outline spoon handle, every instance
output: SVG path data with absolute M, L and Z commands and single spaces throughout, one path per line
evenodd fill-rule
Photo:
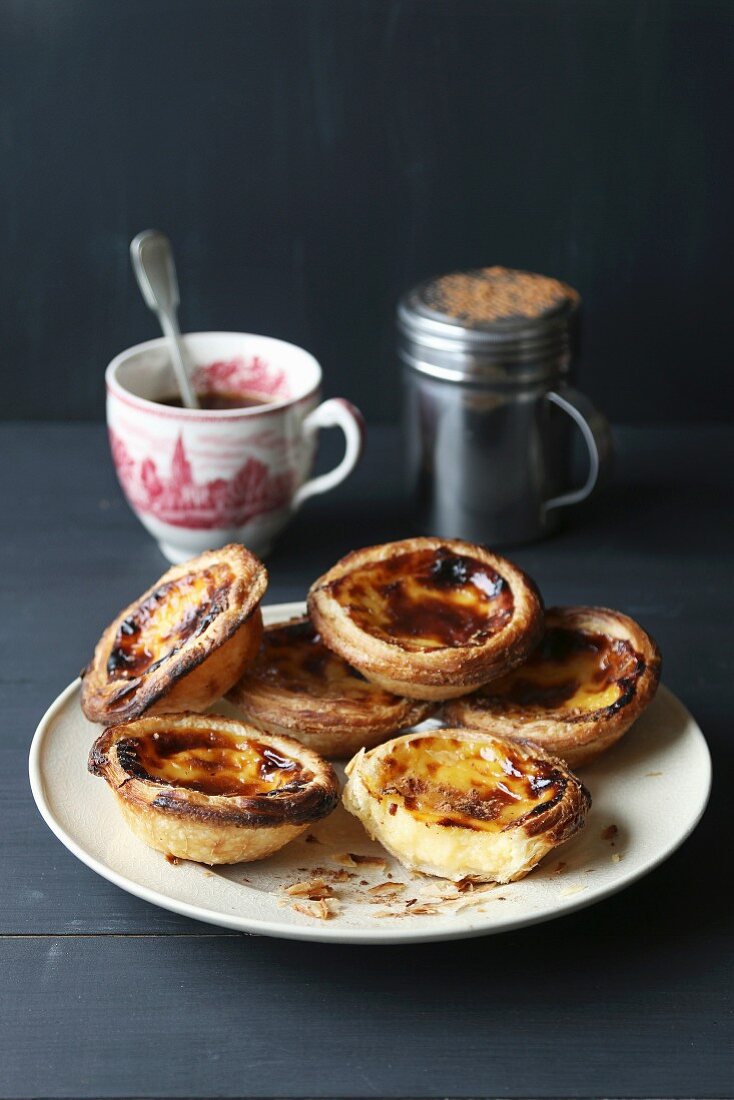
M 130 244 L 131 261 L 139 286 L 147 305 L 157 315 L 168 344 L 175 377 L 184 407 L 197 409 L 199 405 L 190 380 L 186 354 L 177 319 L 177 308 L 179 304 L 179 288 L 170 240 L 158 230 L 146 230 L 137 235 Z
M 197 397 L 191 384 L 186 353 L 175 312 L 170 314 L 159 312 L 158 316 L 162 330 L 168 341 L 172 364 L 182 400 L 186 408 L 196 409 L 200 407 Z

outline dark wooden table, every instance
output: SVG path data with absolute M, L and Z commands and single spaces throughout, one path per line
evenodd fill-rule
M 33 806 L 27 778 L 27 752 L 34 729 L 46 706 L 77 673 L 106 621 L 165 569 L 165 562 L 120 497 L 101 426 L 7 425 L 0 429 L 3 462 L 1 563 L 0 881 L 1 885 L 0 1094 L 4 1097 L 731 1097 L 734 1092 L 732 1017 L 731 803 L 734 588 L 731 515 L 734 445 L 725 429 L 622 431 L 615 482 L 562 535 L 513 555 L 538 579 L 548 602 L 604 602 L 637 616 L 657 637 L 664 653 L 664 679 L 697 716 L 713 750 L 715 775 L 711 805 L 696 833 L 668 863 L 619 896 L 556 922 L 486 939 L 405 948 L 343 947 L 249 937 L 194 923 L 138 901 L 92 873 L 53 838 Z M 395 430 L 375 429 L 362 467 L 347 486 L 305 507 L 270 559 L 270 601 L 301 598 L 312 578 L 354 545 L 412 534 L 398 487 L 399 455 Z

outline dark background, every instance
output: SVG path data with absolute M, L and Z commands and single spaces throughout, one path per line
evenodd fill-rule
M 142 227 L 162 227 L 174 240 L 183 290 L 182 325 L 187 329 L 225 328 L 261 332 L 304 344 L 325 364 L 327 393 L 349 396 L 374 420 L 394 418 L 399 398 L 393 350 L 393 309 L 399 293 L 421 277 L 459 267 L 501 263 L 557 275 L 578 287 L 585 301 L 585 351 L 579 381 L 616 422 L 719 420 L 729 416 L 734 238 L 734 4 L 603 0 L 190 0 L 0 0 L 2 127 L 0 154 L 0 313 L 4 416 L 95 419 L 103 415 L 102 370 L 119 349 L 158 334 L 130 275 L 128 241 Z
M 157 333 L 129 273 L 128 240 L 143 227 L 159 225 L 175 239 L 184 294 L 183 326 L 252 329 L 304 343 L 325 362 L 328 392 L 353 397 L 374 420 L 393 418 L 398 404 L 391 318 L 398 293 L 425 274 L 495 261 L 556 274 L 578 286 L 585 299 L 586 338 L 581 383 L 622 427 L 613 482 L 555 538 L 519 550 L 519 563 L 538 579 L 548 603 L 608 603 L 637 617 L 662 645 L 666 681 L 699 719 L 714 755 L 714 796 L 700 827 L 674 858 L 622 894 L 563 920 L 479 941 L 400 949 L 354 949 L 254 939 L 196 925 L 129 896 L 82 865 L 44 828 L 26 786 L 28 740 L 45 706 L 77 672 L 105 621 L 163 570 L 163 559 L 118 492 L 101 425 L 0 424 L 0 515 L 7 518 L 0 544 L 0 650 L 5 643 L 0 689 L 0 883 L 0 1096 L 196 1096 L 732 1096 L 732 909 L 723 902 L 722 859 L 731 819 L 731 685 L 733 433 L 724 426 L 674 428 L 656 421 L 722 419 L 730 414 L 734 235 L 734 4 L 532 0 L 0 0 L 0 348 L 5 416 L 100 419 L 103 412 L 102 371 L 114 352 Z M 302 597 L 313 577 L 353 546 L 403 536 L 410 521 L 398 489 L 399 433 L 379 426 L 353 479 L 305 507 L 271 557 L 268 602 Z

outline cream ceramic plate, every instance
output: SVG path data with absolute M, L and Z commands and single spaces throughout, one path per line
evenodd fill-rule
M 174 866 L 131 834 L 123 823 L 107 784 L 87 773 L 87 753 L 98 730 L 80 712 L 78 679 L 57 698 L 40 722 L 31 747 L 29 767 L 33 794 L 43 818 L 62 843 L 85 864 L 123 889 L 154 904 L 198 920 L 240 931 L 287 938 L 360 943 L 386 943 L 439 940 L 495 933 L 554 918 L 600 900 L 634 882 L 668 857 L 689 836 L 704 810 L 709 794 L 711 767 L 706 741 L 692 717 L 672 694 L 662 687 L 653 704 L 617 747 L 580 772 L 594 799 L 586 831 L 550 857 L 524 881 L 462 894 L 444 881 L 410 874 L 367 837 L 358 821 L 340 807 L 303 837 L 264 862 L 212 870 L 186 861 Z M 285 887 L 312 878 L 323 878 L 333 889 L 332 916 L 325 920 L 299 912 L 293 905 L 300 899 L 284 896 Z M 265 620 L 270 623 L 304 613 L 304 604 L 287 604 L 265 609 Z M 232 713 L 226 702 L 214 709 Z

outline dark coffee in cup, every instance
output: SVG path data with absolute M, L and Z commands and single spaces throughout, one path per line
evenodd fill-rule
M 252 394 L 225 391 L 223 392 L 205 392 L 197 394 L 199 407 L 204 410 L 225 410 L 247 408 L 265 405 L 272 402 L 272 398 L 264 397 Z M 172 407 L 180 408 L 184 407 L 180 395 L 174 394 L 159 399 L 157 403 Z

